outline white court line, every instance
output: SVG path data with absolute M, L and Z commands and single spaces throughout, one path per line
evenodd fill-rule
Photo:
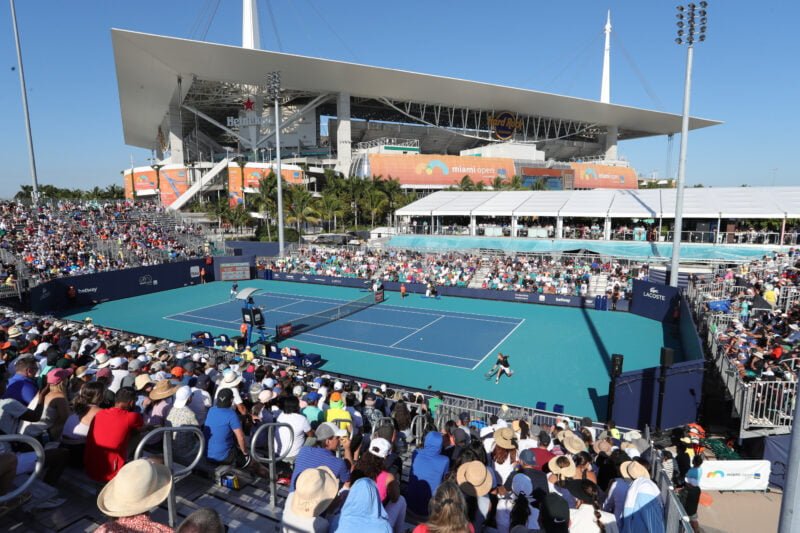
M 431 364 L 470 371 L 473 370 L 468 367 L 453 365 L 445 363 L 435 362 L 426 360 L 410 359 L 407 357 L 403 357 L 389 354 L 370 351 L 369 350 L 357 349 L 358 353 L 363 353 L 392 358 L 408 362 L 409 360 L 420 363 L 427 364 Z M 329 344 L 322 342 L 311 340 L 299 339 L 299 342 L 321 346 L 342 349 L 349 349 L 337 344 Z
M 382 345 L 369 342 L 357 341 L 349 339 L 344 339 L 336 337 L 324 336 L 311 333 L 302 333 L 302 332 L 297 335 L 299 337 L 304 335 L 348 342 L 380 347 L 391 348 L 390 346 Z M 474 359 L 451 355 L 425 351 L 421 350 L 393 347 L 393 349 L 440 356 L 445 357 L 470 361 L 474 361 Z M 339 348 L 345 348 L 347 347 L 339 346 Z
M 181 319 L 170 317 L 162 317 L 165 319 L 194 325 L 195 326 L 202 326 L 204 325 L 208 327 L 221 327 L 219 326 L 210 326 L 207 324 L 201 324 L 197 322 L 183 320 Z M 225 325 L 224 329 L 233 330 L 235 330 L 235 328 L 226 326 Z
M 335 321 L 360 323 L 378 326 L 383 327 L 395 328 L 400 329 L 411 329 L 413 330 L 418 328 L 408 326 L 402 326 L 398 325 L 375 322 L 365 321 L 347 318 L 342 319 L 338 319 Z M 303 313 L 284 311 L 280 311 L 280 313 L 292 315 L 296 315 L 300 317 L 315 316 L 317 313 Z
M 237 324 L 235 325 L 241 324 L 241 320 L 228 320 L 216 318 L 187 314 L 183 314 L 179 316 L 196 319 L 203 321 L 207 321 L 218 322 L 228 324 Z
M 509 333 L 500 340 L 495 347 L 490 350 L 472 369 L 473 371 L 477 368 L 485 361 L 487 357 L 495 351 L 508 337 L 515 332 L 517 328 L 525 322 L 525 319 L 522 319 Z
M 289 307 L 296 304 L 301 302 L 303 300 L 296 300 L 296 301 L 274 308 L 264 309 L 265 312 L 272 312 Z
M 394 347 L 401 342 L 414 335 L 418 333 L 424 329 L 432 325 L 436 322 L 445 317 L 440 315 L 440 317 L 417 329 L 408 335 L 397 341 L 389 347 Z

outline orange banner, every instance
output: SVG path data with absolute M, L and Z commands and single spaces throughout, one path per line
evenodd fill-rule
M 587 163 L 569 163 L 575 172 L 574 183 L 574 189 L 638 189 L 638 181 L 636 172 L 633 168 L 602 165 Z
M 489 158 L 469 156 L 423 155 L 400 155 L 374 154 L 369 156 L 371 175 L 398 179 L 402 185 L 441 185 L 448 186 L 458 184 L 464 176 L 470 176 L 473 182 L 482 182 L 488 185 L 498 176 L 505 180 L 510 180 L 515 172 L 513 160 L 505 158 Z
M 242 191 L 242 187 L 249 189 L 258 189 L 260 181 L 268 175 L 271 169 L 267 167 L 256 167 L 244 166 L 244 180 L 242 180 L 242 169 L 237 165 L 232 165 L 228 167 L 228 180 L 229 202 L 232 207 L 243 202 Z M 291 184 L 304 184 L 304 172 L 301 170 L 282 168 L 281 172 L 284 182 Z
M 160 198 L 163 206 L 168 206 L 187 190 L 189 186 L 186 167 L 171 169 L 160 169 L 158 173 L 153 169 L 143 170 L 142 171 L 134 170 L 132 181 L 130 171 L 125 171 L 124 178 L 125 197 L 129 199 L 134 199 L 133 190 L 138 192 L 149 191 L 160 189 Z

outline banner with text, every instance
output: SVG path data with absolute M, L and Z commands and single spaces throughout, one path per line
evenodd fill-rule
M 700 484 L 701 490 L 734 491 L 765 491 L 768 486 L 770 474 L 770 461 L 764 460 L 732 460 L 730 461 L 705 461 L 702 466 Z
M 633 280 L 633 292 L 630 310 L 632 313 L 661 322 L 674 321 L 678 319 L 679 300 L 678 289 L 670 286 L 638 280 Z

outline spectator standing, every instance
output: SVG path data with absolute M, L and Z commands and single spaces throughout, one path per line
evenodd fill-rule
M 440 432 L 430 431 L 425 435 L 423 448 L 415 450 L 412 455 L 412 462 L 406 492 L 406 497 L 409 509 L 418 516 L 427 517 L 428 511 L 428 503 L 441 483 L 449 467 L 449 460 L 442 452 L 442 446 L 443 438 Z
M 115 533 L 132 532 L 165 533 L 173 532 L 172 528 L 154 521 L 148 515 L 149 510 L 157 507 L 167 498 L 172 487 L 172 474 L 167 466 L 153 463 L 145 459 L 139 459 L 122 467 L 115 478 L 108 483 L 98 495 L 97 502 L 98 510 L 113 519 L 94 530 L 98 533 Z
M 125 464 L 128 456 L 128 444 L 132 436 L 144 426 L 142 415 L 133 411 L 136 399 L 136 395 L 134 389 L 122 387 L 117 394 L 114 407 L 98 412 L 91 423 L 87 438 L 84 456 L 84 465 L 88 476 L 96 481 L 106 482 L 112 480 Z
M 664 511 L 659 488 L 650 478 L 647 468 L 637 461 L 628 461 L 619 466 L 623 476 L 633 480 L 627 494 L 623 510 L 622 533 L 633 533 L 643 531 L 650 533 L 664 533 L 665 529 L 664 518 Z

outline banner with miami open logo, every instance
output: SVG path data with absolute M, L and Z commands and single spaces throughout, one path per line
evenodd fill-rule
M 503 181 L 511 180 L 515 173 L 515 167 L 512 159 L 502 158 L 488 158 L 472 156 L 418 155 L 401 155 L 373 154 L 369 156 L 370 172 L 372 176 L 391 177 L 399 180 L 402 185 L 425 185 L 444 186 L 457 185 L 464 176 L 469 176 L 474 183 L 481 182 L 489 186 L 495 178 L 500 177 Z
M 770 461 L 764 460 L 733 460 L 729 461 L 705 461 L 701 467 L 700 488 L 704 490 L 733 491 L 763 491 L 767 489 L 770 473 Z
M 589 163 L 569 163 L 574 172 L 574 188 L 579 189 L 638 189 L 638 181 L 636 172 L 633 168 L 627 167 L 622 167 Z

